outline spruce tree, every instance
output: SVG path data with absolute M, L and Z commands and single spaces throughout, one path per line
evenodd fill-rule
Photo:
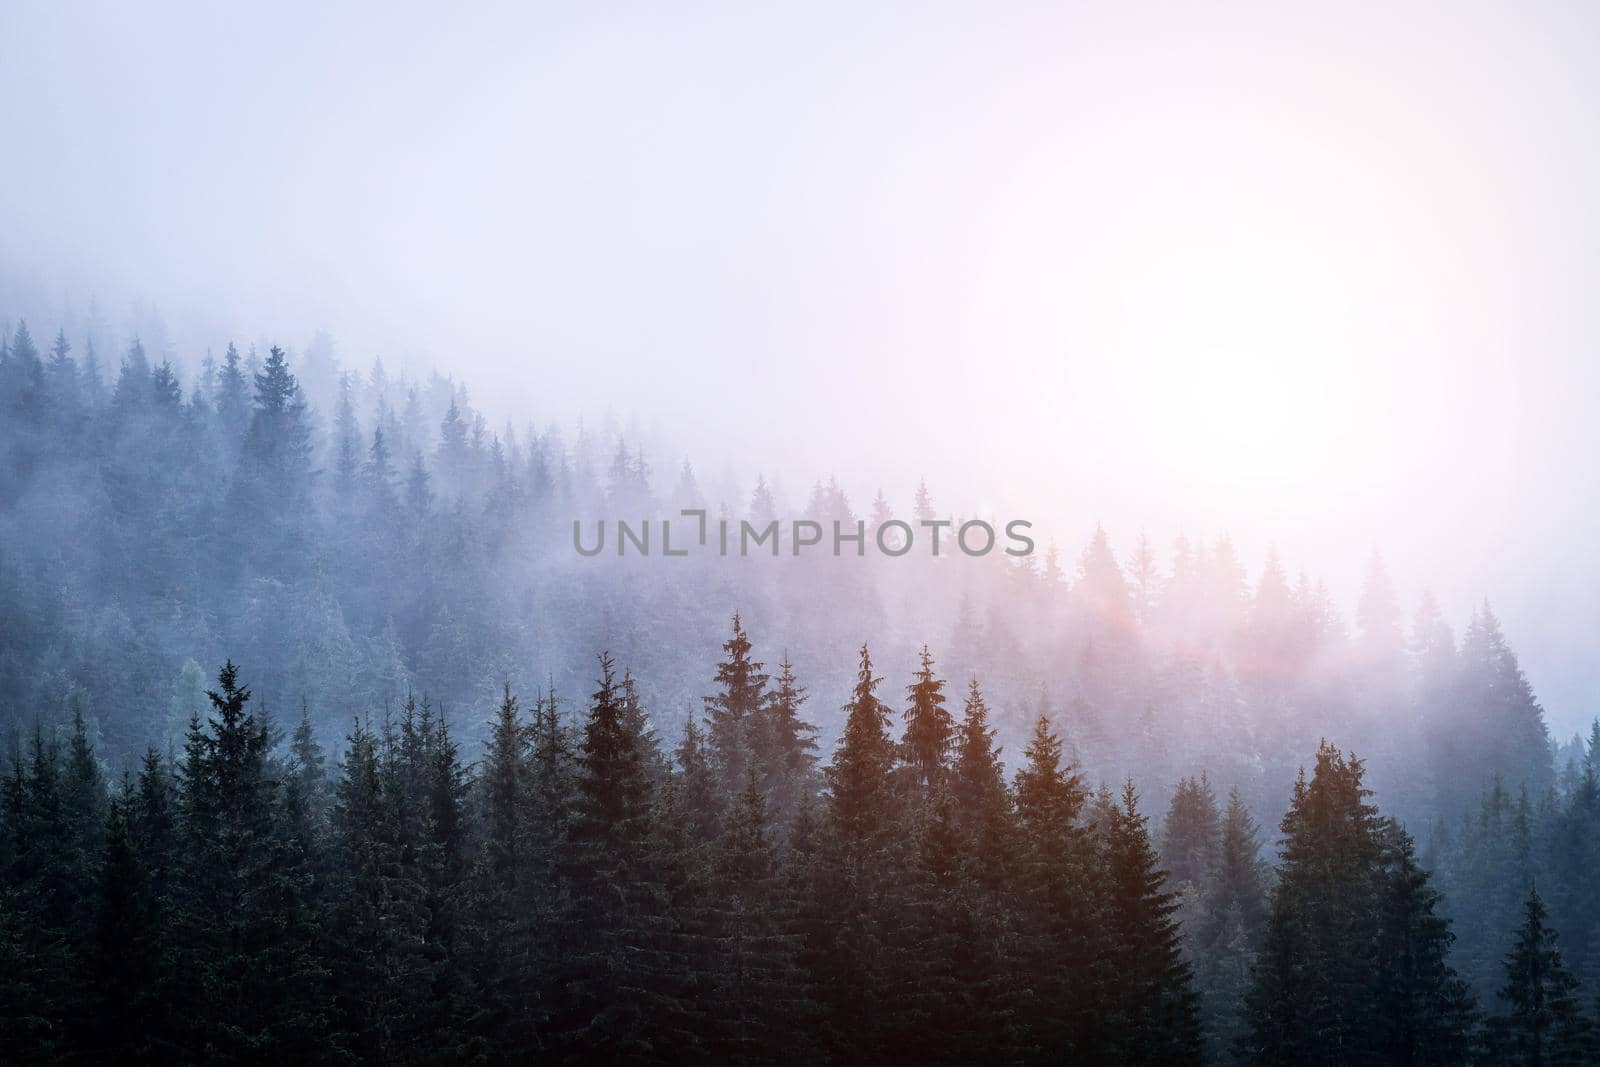
M 1120 805 L 1113 805 L 1103 847 L 1107 892 L 1107 920 L 1112 981 L 1107 997 L 1117 1063 L 1159 1065 L 1201 1062 L 1201 1037 L 1198 1004 L 1191 970 L 1180 949 L 1174 894 L 1162 889 L 1168 873 L 1160 869 L 1147 832 L 1147 819 L 1137 810 L 1137 794 L 1131 780 L 1125 783 Z
M 1368 802 L 1361 761 L 1324 742 L 1319 748 L 1311 780 L 1302 771 L 1282 823 L 1281 862 L 1264 941 L 1245 1008 L 1248 1031 L 1240 1048 L 1245 1057 L 1260 1064 L 1341 1064 L 1360 1061 L 1373 1054 L 1379 916 L 1378 902 L 1383 848 L 1376 809 Z
M 1163 835 L 1161 855 L 1174 888 L 1187 883 L 1200 886 L 1217 861 L 1220 844 L 1220 821 L 1215 798 L 1207 776 L 1203 771 L 1199 777 L 1186 776 L 1180 779 L 1169 808 Z
M 840 742 L 826 774 L 830 795 L 829 813 L 833 824 L 844 834 L 853 838 L 870 837 L 885 827 L 889 818 L 888 777 L 894 761 L 894 747 L 889 732 L 889 713 L 874 692 L 882 680 L 874 674 L 868 648 L 864 643 L 859 652 L 858 674 L 851 701 L 843 707 L 846 717 Z
M 652 784 L 647 765 L 658 757 L 641 749 L 642 735 L 628 722 L 628 708 L 609 655 L 601 655 L 598 687 L 593 694 L 583 731 L 571 842 L 572 909 L 562 925 L 570 942 L 559 974 L 564 994 L 553 1025 L 559 1047 L 616 1061 L 642 1060 L 653 1055 L 689 1055 L 693 1028 L 682 1016 L 685 1003 L 677 986 L 684 972 L 667 914 L 659 861 L 652 848 Z
M 1446 1065 L 1467 1062 L 1473 1051 L 1476 1022 L 1473 996 L 1448 962 L 1453 938 L 1448 920 L 1441 913 L 1441 896 L 1432 885 L 1429 873 L 1417 864 L 1411 837 L 1392 819 L 1381 827 L 1384 847 L 1382 880 L 1378 892 L 1379 926 L 1376 961 L 1376 988 L 1371 991 L 1375 1011 L 1369 1020 L 1378 1054 L 1385 1062 Z
M 327 1022 L 316 997 L 324 973 L 312 949 L 316 933 L 303 901 L 307 877 L 299 855 L 283 831 L 277 783 L 267 774 L 268 731 L 247 708 L 251 692 L 238 683 L 238 670 L 230 660 L 218 674 L 218 689 L 208 692 L 214 713 L 204 728 L 195 719 L 186 744 L 182 789 L 182 872 L 177 885 L 172 986 L 165 995 L 179 998 L 192 1009 L 183 1014 L 183 1043 L 190 1055 L 226 1059 L 309 1056 L 319 1046 Z
M 1564 1067 L 1594 1062 L 1591 1057 L 1591 1024 L 1581 1010 L 1578 982 L 1565 967 L 1556 931 L 1547 924 L 1547 911 L 1535 887 L 1524 902 L 1524 921 L 1516 933 L 1515 944 L 1504 960 L 1505 985 L 1498 991 L 1505 1010 L 1490 1020 L 1487 1035 L 1492 1063 L 1549 1067 Z
M 977 877 L 993 888 L 1004 880 L 1014 846 L 1011 801 L 998 748 L 994 743 L 996 730 L 990 725 L 989 710 L 975 677 L 970 681 L 961 722 L 956 730 L 955 749 L 949 784 L 955 817 L 965 833 L 968 851 L 974 856 Z
M 1088 794 L 1074 768 L 1064 763 L 1062 743 L 1044 716 L 1039 717 L 1025 753 L 1028 762 L 1017 772 L 1014 788 L 1019 831 L 1016 886 L 1027 910 L 1023 921 L 1029 947 L 1017 985 L 1029 993 L 1019 1009 L 1029 1021 L 1029 1042 L 1050 1058 L 1107 1056 L 1111 1034 L 1101 995 L 1107 980 L 1103 942 L 1102 894 L 1093 877 L 1093 842 L 1081 820 Z
M 751 659 L 751 644 L 743 628 L 740 615 L 733 615 L 731 637 L 721 646 L 727 658 L 717 665 L 716 680 L 720 690 L 705 700 L 709 744 L 714 762 L 726 790 L 731 794 L 741 787 L 759 741 L 758 729 L 759 718 L 768 699 L 766 689 L 768 678 L 761 663 Z
M 793 820 L 802 797 L 816 788 L 816 727 L 801 718 L 801 707 L 807 699 L 805 688 L 799 685 L 786 653 L 761 715 L 762 728 L 758 732 L 758 757 L 763 770 L 763 786 L 769 799 L 769 814 L 776 826 L 787 827 Z
M 926 790 L 942 785 L 954 732 L 954 721 L 945 706 L 944 681 L 934 676 L 933 659 L 925 644 L 921 651 L 920 669 L 907 689 L 907 706 L 904 716 L 906 726 L 902 743 L 913 782 Z
M 753 769 L 747 773 L 746 787 L 735 797 L 716 849 L 712 885 L 716 905 L 712 935 L 720 958 L 707 991 L 707 1011 L 713 1025 L 709 1053 L 721 1061 L 746 1063 L 790 1063 L 808 1049 L 812 1006 L 804 976 L 797 965 L 798 938 L 787 930 L 792 912 L 783 890 L 777 854 L 768 830 L 764 798 Z
M 348 737 L 341 777 L 335 789 L 333 821 L 341 872 L 333 910 L 335 921 L 331 933 L 337 947 L 332 961 L 337 1048 L 361 1060 L 391 1063 L 412 1057 L 422 1035 L 420 1027 L 427 1019 L 435 963 L 429 948 L 425 889 L 415 862 L 417 852 L 404 841 L 402 826 L 404 813 L 378 750 L 378 741 L 358 720 Z

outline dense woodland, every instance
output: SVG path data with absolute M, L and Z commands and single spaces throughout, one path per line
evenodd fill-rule
M 1600 732 L 1553 743 L 1531 687 L 1487 604 L 1457 638 L 1430 598 L 1405 615 L 1376 556 L 1349 627 L 1325 587 L 1272 556 L 1250 582 L 1226 538 L 1176 544 L 1165 567 L 1143 539 L 1122 559 L 1098 529 L 1072 567 L 1045 559 L 686 560 L 667 577 L 644 560 L 579 560 L 569 543 L 571 518 L 698 505 L 763 519 L 784 509 L 772 485 L 701 487 L 687 462 L 662 484 L 635 434 L 544 426 L 491 432 L 458 383 L 342 372 L 325 340 L 307 347 L 298 379 L 285 352 L 229 349 L 183 376 L 173 355 L 132 342 L 102 368 L 93 323 L 42 348 L 20 324 L 0 349 L 0 718 L 11 739 L 0 827 L 0 1036 L 15 1061 L 500 1061 L 514 1053 L 577 1060 L 1061 1060 L 1108 1063 L 1578 1063 L 1600 1061 Z M 804 504 L 806 516 L 878 524 L 895 513 L 883 494 L 863 516 L 827 481 Z M 941 515 L 924 485 L 908 515 Z

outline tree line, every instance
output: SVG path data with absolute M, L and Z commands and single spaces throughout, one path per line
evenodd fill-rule
M 770 675 L 736 615 L 703 708 L 671 743 L 660 740 L 632 676 L 601 655 L 592 692 L 576 707 L 545 687 L 528 707 L 505 685 L 479 759 L 468 760 L 445 717 L 425 699 L 407 699 L 394 716 L 354 720 L 331 767 L 305 709 L 286 737 L 227 662 L 177 752 L 149 751 L 110 783 L 79 714 L 62 740 L 41 725 L 14 741 L 0 820 L 0 1033 L 14 1062 L 501 1062 L 516 1056 L 587 1062 L 928 1062 L 1578 1064 L 1600 1057 L 1591 987 L 1568 970 L 1544 900 L 1555 887 L 1526 885 L 1505 937 L 1496 998 L 1482 1001 L 1457 971 L 1441 895 L 1402 826 L 1372 805 L 1361 760 L 1324 742 L 1294 783 L 1272 868 L 1261 859 L 1258 829 L 1236 791 L 1220 812 L 1204 770 L 1181 780 L 1161 831 L 1153 832 L 1134 783 L 1090 786 L 1049 718 L 1038 718 L 1016 771 L 1008 774 L 979 682 L 954 696 L 925 648 L 900 700 L 890 697 L 864 645 L 837 746 L 822 765 L 803 687 L 787 657 Z M 1600 725 L 1570 805 L 1596 807 Z
M 136 754 L 150 738 L 179 743 L 190 715 L 205 708 L 206 667 L 230 656 L 250 665 L 257 695 L 282 710 L 309 702 L 320 742 L 337 746 L 347 710 L 392 705 L 414 688 L 451 707 L 488 706 L 499 678 L 531 691 L 530 664 L 544 664 L 566 691 L 585 687 L 591 649 L 609 647 L 633 666 L 646 695 L 675 733 L 703 685 L 692 666 L 716 653 L 721 624 L 697 604 L 741 604 L 748 620 L 785 632 L 819 692 L 845 693 L 853 683 L 851 634 L 872 634 L 879 653 L 900 661 L 930 639 L 958 677 L 983 671 L 1002 741 L 1020 751 L 1040 713 L 1059 722 L 1080 765 L 1111 781 L 1136 772 L 1164 805 L 1173 781 L 1200 765 L 1239 787 L 1253 810 L 1281 809 L 1298 764 L 1325 733 L 1366 755 L 1375 792 L 1428 838 L 1434 825 L 1470 819 L 1497 773 L 1512 798 L 1525 785 L 1535 807 L 1582 756 L 1577 738 L 1551 739 L 1540 706 L 1499 619 L 1484 603 L 1458 634 L 1429 594 L 1408 611 L 1376 553 L 1348 619 L 1326 585 L 1271 551 L 1253 577 L 1228 537 L 1177 537 L 1167 553 L 1142 536 L 1124 553 L 1098 528 L 1074 559 L 1052 546 L 1035 559 L 686 560 L 644 574 L 624 559 L 583 567 L 569 544 L 574 515 L 650 516 L 689 506 L 763 526 L 782 515 L 880 529 L 902 514 L 913 523 L 962 518 L 921 483 L 901 513 L 882 490 L 864 507 L 829 477 L 796 494 L 767 481 L 704 480 L 633 424 L 488 423 L 459 380 L 349 370 L 324 336 L 296 351 L 242 345 L 186 363 L 154 336 L 151 350 L 135 337 L 109 361 L 95 349 L 111 331 L 90 320 L 42 345 L 19 322 L 0 342 L 0 725 L 81 707 L 93 738 L 109 753 Z M 822 737 L 834 739 L 844 722 L 831 706 L 816 713 Z

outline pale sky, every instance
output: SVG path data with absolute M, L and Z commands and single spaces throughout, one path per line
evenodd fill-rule
M 1595 559 L 1600 246 L 1600 89 L 1592 60 L 1600 13 L 1593 5 L 817 5 L 473 5 L 478 13 L 387 4 L 99 5 L 11 1 L 0 11 L 0 271 L 42 278 L 65 299 L 155 300 L 190 353 L 237 335 L 299 342 L 326 327 L 348 361 L 431 364 L 464 376 L 490 415 L 564 419 L 609 408 L 664 425 L 704 467 L 767 468 L 796 489 L 833 470 L 863 505 L 880 483 L 904 503 L 920 473 L 957 501 L 1029 515 L 1075 550 L 1098 519 L 1125 548 L 1143 525 L 1159 538 L 1230 530 L 1254 561 L 1269 543 L 1332 581 L 1348 607 L 1362 559 L 1380 545 L 1409 595 L 1431 583 L 1459 625 L 1479 598 L 1494 600 L 1561 735 L 1600 711 L 1600 566 Z

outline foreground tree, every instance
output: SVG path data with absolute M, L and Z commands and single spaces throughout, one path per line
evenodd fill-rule
M 1309 783 L 1302 772 L 1282 826 L 1281 862 L 1263 945 L 1244 1010 L 1247 1028 L 1239 1049 L 1253 1062 L 1265 1064 L 1339 1064 L 1357 1062 L 1457 1063 L 1470 1042 L 1472 1012 L 1465 988 L 1445 961 L 1451 934 L 1435 912 L 1437 897 L 1412 858 L 1410 841 L 1368 803 L 1361 761 L 1323 742 Z
M 1578 982 L 1565 967 L 1556 932 L 1547 925 L 1547 911 L 1537 889 L 1531 889 L 1524 906 L 1525 920 L 1516 935 L 1515 945 L 1505 958 L 1506 983 L 1499 992 L 1507 1011 L 1492 1018 L 1488 1027 L 1489 1061 L 1500 1064 L 1554 1067 L 1592 1063 L 1591 1024 L 1582 1011 L 1578 996 Z
M 1162 889 L 1168 873 L 1160 869 L 1147 832 L 1147 819 L 1137 809 L 1138 796 L 1131 781 L 1126 782 L 1120 804 L 1112 806 L 1103 849 L 1108 895 L 1111 976 L 1109 1006 L 1115 1029 L 1116 1062 L 1130 1064 L 1199 1064 L 1202 1054 L 1198 1004 L 1191 970 L 1180 949 L 1173 894 Z

